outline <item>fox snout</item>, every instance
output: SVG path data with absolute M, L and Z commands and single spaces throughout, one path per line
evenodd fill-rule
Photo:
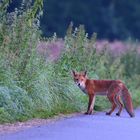
M 83 91 L 85 91 L 85 83 L 83 82 L 76 82 L 76 85 Z
M 80 87 L 80 83 L 76 84 Z
M 78 81 L 75 82 L 78 87 L 82 87 L 81 86 L 80 82 L 76 82 Z

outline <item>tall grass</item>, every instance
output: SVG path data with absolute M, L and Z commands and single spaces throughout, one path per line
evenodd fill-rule
M 21 121 L 35 117 L 47 118 L 60 113 L 67 113 L 85 110 L 87 105 L 87 98 L 75 85 L 72 78 L 71 71 L 73 69 L 77 71 L 87 70 L 89 77 L 97 79 L 122 79 L 132 92 L 133 101 L 135 106 L 139 105 L 140 101 L 139 87 L 140 83 L 140 70 L 139 61 L 138 44 L 133 48 L 118 55 L 114 55 L 110 49 L 110 44 L 105 44 L 99 51 L 96 40 L 96 33 L 90 39 L 81 24 L 78 28 L 73 29 L 72 23 L 68 29 L 65 38 L 61 40 L 55 35 L 51 38 L 47 38 L 45 42 L 41 42 L 41 36 L 39 28 L 39 22 L 38 18 L 33 19 L 32 27 L 26 20 L 27 12 L 23 10 L 17 10 L 14 12 L 2 15 L 1 17 L 0 24 L 0 122 L 3 123 L 8 122 Z M 97 97 L 95 108 L 99 110 L 100 109 L 107 108 L 109 105 L 104 97 Z
M 79 99 L 79 94 L 77 97 L 72 87 L 71 89 L 71 81 L 66 77 L 58 77 L 54 62 L 50 63 L 46 62 L 45 58 L 41 56 L 37 50 L 37 45 L 40 39 L 40 34 L 38 20 L 36 17 L 33 21 L 32 26 L 26 21 L 27 12 L 23 10 L 17 10 L 14 12 L 5 14 L 1 16 L 0 25 L 0 122 L 2 123 L 6 122 L 21 121 L 31 118 L 36 117 L 41 117 L 45 118 L 61 113 L 68 113 L 73 111 L 77 111 L 82 109 L 81 102 Z
M 140 101 L 138 97 L 140 96 L 139 91 L 139 71 L 140 65 L 139 67 L 138 61 L 140 56 L 138 51 L 139 49 L 139 43 L 137 42 L 131 41 L 121 42 L 117 41 L 113 43 L 100 43 L 99 41 L 96 41 L 96 34 L 95 34 L 90 38 L 88 38 L 88 34 L 85 32 L 84 27 L 80 25 L 80 26 L 74 30 L 72 25 L 70 25 L 68 29 L 67 33 L 65 37 L 64 42 L 61 42 L 63 47 L 64 44 L 63 50 L 61 47 L 62 51 L 59 59 L 53 63 L 52 64 L 54 67 L 54 73 L 56 73 L 56 77 L 62 82 L 64 78 L 68 78 L 67 82 L 70 81 L 72 82 L 72 77 L 70 73 L 72 69 L 76 69 L 74 70 L 79 71 L 87 70 L 90 78 L 101 79 L 120 79 L 125 82 L 128 87 L 132 93 L 133 102 L 135 107 L 139 105 Z M 109 105 L 104 97 L 98 97 L 95 104 L 96 109 L 100 109 L 107 108 Z M 59 44 L 57 40 L 52 39 L 53 41 L 48 42 L 50 47 L 52 43 L 52 47 L 57 47 L 57 43 Z M 78 89 L 77 94 L 78 95 L 80 95 L 81 100 L 86 100 L 84 96 L 85 95 L 80 94 Z M 75 89 L 74 85 L 71 86 Z M 103 46 L 99 46 L 97 45 L 102 45 Z

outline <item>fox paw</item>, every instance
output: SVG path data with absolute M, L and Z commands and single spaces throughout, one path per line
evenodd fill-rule
M 116 116 L 120 116 L 120 113 L 116 113 Z
M 106 112 L 106 115 L 110 115 L 111 113 L 110 112 Z
M 88 115 L 88 112 L 83 113 L 86 115 Z
M 83 113 L 86 115 L 91 115 L 92 113 L 92 111 L 88 112 Z

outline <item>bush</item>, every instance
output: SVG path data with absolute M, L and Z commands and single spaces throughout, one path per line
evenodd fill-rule
M 15 12 L 11 13 L 4 14 L 0 23 L 0 59 L 0 105 L 0 123 L 6 122 L 21 121 L 34 117 L 41 117 L 46 118 L 56 114 L 63 113 L 68 113 L 82 109 L 81 102 L 79 99 L 80 97 L 76 95 L 72 87 L 71 89 L 71 84 L 68 78 L 60 77 L 56 74 L 56 70 L 54 62 L 46 64 L 45 60 L 37 51 L 37 45 L 40 38 L 40 34 L 38 22 L 38 19 L 33 19 L 33 23 L 31 27 L 26 20 L 27 12 L 23 10 L 16 10 Z M 77 104 L 75 107 L 75 103 Z
M 62 52 L 62 54 L 54 66 L 55 68 L 55 73 L 57 73 L 58 77 L 61 79 L 60 77 L 68 77 L 71 81 L 72 79 L 70 73 L 72 69 L 79 71 L 87 70 L 88 72 L 89 78 L 100 79 L 120 79 L 125 82 L 128 87 L 132 93 L 132 97 L 134 101 L 134 105 L 135 107 L 139 105 L 140 101 L 135 99 L 140 97 L 139 96 L 138 92 L 140 88 L 139 87 L 139 63 L 138 65 L 140 55 L 138 51 L 139 49 L 139 43 L 137 42 L 131 42 L 121 43 L 117 42 L 113 43 L 108 43 L 101 47 L 103 48 L 99 50 L 96 41 L 96 34 L 95 34 L 90 38 L 88 38 L 88 36 L 84 29 L 84 27 L 80 25 L 79 27 L 74 30 L 73 29 L 72 24 L 71 24 L 68 29 L 67 34 L 65 37 L 65 46 Z M 100 109 L 102 109 L 108 107 L 108 105 L 105 101 L 105 98 L 101 97 L 98 97 L 95 104 L 95 108 Z M 116 56 L 116 50 L 112 50 L 117 46 L 117 48 L 116 49 L 120 49 L 120 51 Z M 122 45 L 123 46 L 118 46 L 118 45 Z

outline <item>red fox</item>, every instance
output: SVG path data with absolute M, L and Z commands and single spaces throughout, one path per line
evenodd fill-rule
M 96 80 L 88 79 L 87 76 L 87 71 L 83 72 L 77 73 L 79 72 L 72 71 L 73 77 L 76 84 L 84 93 L 88 95 L 89 99 L 88 105 L 87 112 L 84 113 L 87 114 L 92 114 L 93 108 L 94 110 L 95 96 L 98 95 L 106 95 L 111 103 L 112 105 L 112 107 L 110 111 L 105 113 L 107 114 L 105 115 L 111 115 L 111 114 L 115 109 L 118 105 L 119 111 L 115 114 L 118 116 L 120 116 L 122 109 L 123 109 L 123 104 L 130 117 L 135 117 L 132 102 L 132 100 L 129 92 L 127 88 L 123 82 L 119 80 Z M 123 102 L 123 103 L 122 105 L 121 98 Z

